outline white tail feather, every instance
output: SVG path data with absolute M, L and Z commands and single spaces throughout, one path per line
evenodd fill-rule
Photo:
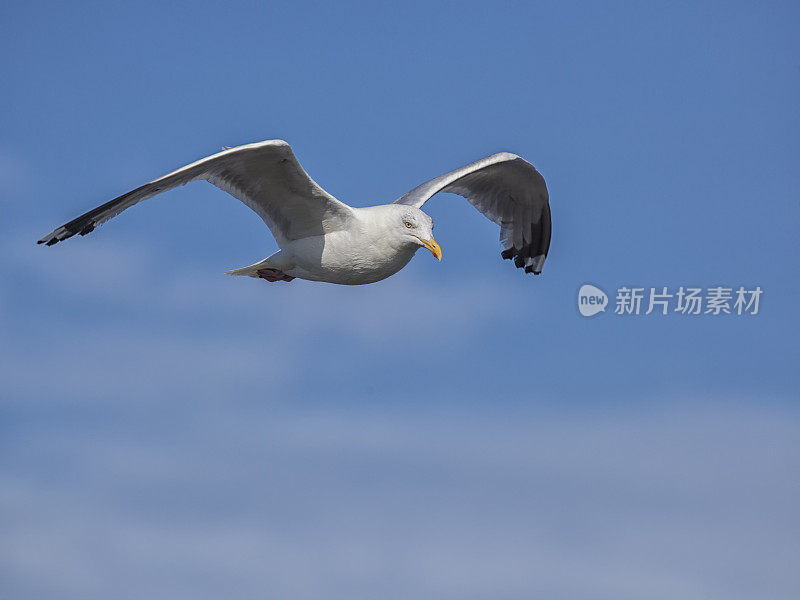
M 258 278 L 259 276 L 257 272 L 259 269 L 270 268 L 269 259 L 265 259 L 252 265 L 232 270 L 226 272 L 226 274 L 236 276 L 248 276 Z

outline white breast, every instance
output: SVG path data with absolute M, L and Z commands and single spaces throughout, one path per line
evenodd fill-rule
M 293 262 L 294 267 L 286 271 L 289 275 L 309 280 L 350 285 L 368 284 L 382 280 L 396 273 L 408 264 L 419 246 L 412 244 L 394 245 L 389 239 L 363 231 L 345 230 L 298 240 L 286 245 L 282 251 Z

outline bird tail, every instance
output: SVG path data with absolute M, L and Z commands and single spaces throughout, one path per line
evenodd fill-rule
M 269 263 L 269 258 L 263 260 L 248 266 L 232 270 L 226 272 L 226 274 L 236 276 L 248 276 L 258 278 L 258 270 L 272 267 Z

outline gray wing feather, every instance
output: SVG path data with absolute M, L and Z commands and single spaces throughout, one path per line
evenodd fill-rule
M 439 192 L 449 192 L 463 196 L 485 216 L 500 226 L 500 240 L 503 247 L 502 257 L 506 259 L 514 259 L 515 265 L 529 273 L 540 273 L 549 249 L 551 230 L 551 219 L 548 193 L 544 178 L 531 164 L 516 155 L 504 152 L 487 157 L 423 183 L 395 201 L 395 203 L 422 207 L 426 201 Z
M 198 180 L 206 180 L 237 198 L 258 214 L 268 226 L 281 246 L 289 241 L 345 228 L 352 217 L 352 209 L 330 195 L 309 177 L 297 160 L 288 144 L 281 140 L 270 140 L 228 149 L 193 163 L 146 184 L 86 213 L 53 231 L 37 242 L 52 245 L 76 234 L 85 235 L 101 224 L 141 201 L 173 188 Z

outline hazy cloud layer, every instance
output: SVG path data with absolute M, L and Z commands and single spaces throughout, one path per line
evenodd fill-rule
M 148 433 L 137 424 L 144 415 L 119 408 L 66 423 L 24 418 L 6 438 L 0 492 L 5 523 L 1 546 L 5 593 L 10 596 L 74 599 L 118 597 L 176 598 L 259 597 L 326 598 L 532 598 L 607 599 L 794 598 L 800 583 L 794 563 L 798 552 L 796 507 L 800 497 L 797 481 L 785 475 L 799 467 L 794 447 L 800 428 L 798 415 L 784 409 L 774 412 L 739 406 L 724 410 L 682 408 L 666 413 L 610 414 L 572 419 L 531 412 L 503 416 L 462 412 L 293 411 L 203 409 L 181 414 L 165 409 Z

